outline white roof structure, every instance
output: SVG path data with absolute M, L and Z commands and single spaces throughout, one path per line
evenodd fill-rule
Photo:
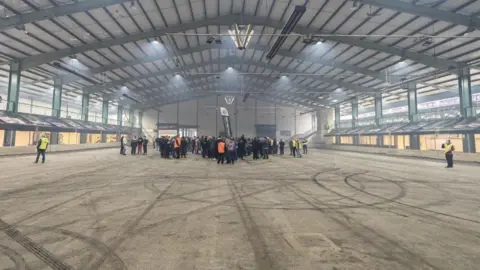
M 415 80 L 420 95 L 429 95 L 454 90 L 457 86 L 457 71 L 464 67 L 471 66 L 472 84 L 479 84 L 480 70 L 476 69 L 480 58 L 480 37 L 479 0 L 218 0 L 79 0 L 3 0 L 0 11 L 0 88 L 8 88 L 9 61 L 20 61 L 22 68 L 21 92 L 51 97 L 54 78 L 63 77 L 64 94 L 73 98 L 85 90 L 100 99 L 106 95 L 115 99 L 125 88 L 141 98 L 143 107 L 161 105 L 221 92 L 251 93 L 252 97 L 290 105 L 309 107 L 328 107 L 335 103 L 357 96 L 363 107 L 372 104 L 372 94 L 383 91 L 386 101 L 405 100 L 407 95 L 401 81 Z M 306 10 L 275 56 L 269 61 L 266 57 L 293 11 L 296 5 L 306 5 Z M 246 50 L 237 50 L 227 32 L 235 24 L 252 26 L 254 31 Z M 58 63 L 85 76 L 78 76 L 58 67 Z M 311 34 L 319 42 L 310 44 L 302 42 Z M 222 44 L 207 43 L 210 36 L 220 40 Z M 235 70 L 229 73 L 228 66 Z

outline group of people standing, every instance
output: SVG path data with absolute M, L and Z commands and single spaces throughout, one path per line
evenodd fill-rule
M 130 139 L 131 155 L 141 154 L 146 155 L 148 150 L 148 144 L 149 142 L 146 136 L 139 136 L 137 140 L 137 136 L 134 136 Z M 126 137 L 122 135 L 120 142 L 121 142 L 121 146 L 120 153 L 122 155 L 126 155 L 126 153 L 128 142 Z
M 290 153 L 294 158 L 297 157 L 302 157 L 302 154 L 300 153 L 300 149 L 302 149 L 303 154 L 307 154 L 308 152 L 308 150 L 307 141 L 298 139 L 299 138 L 293 138 L 289 143 Z
M 187 150 L 190 143 L 189 138 L 177 136 L 173 137 L 168 136 L 164 136 L 156 138 L 155 144 L 162 157 L 167 159 L 171 157 L 179 159 L 182 158 L 186 158 Z
M 284 155 L 286 142 L 282 140 L 278 141 L 274 138 L 265 137 L 245 138 L 243 135 L 238 138 L 226 138 L 206 136 L 190 138 L 178 136 L 162 136 L 156 138 L 153 147 L 158 149 L 162 158 L 174 158 L 178 159 L 187 157 L 187 152 L 190 150 L 193 154 L 202 155 L 202 158 L 216 160 L 218 164 L 234 164 L 236 160 L 252 155 L 254 160 L 265 159 L 269 159 L 269 155 Z M 146 155 L 149 141 L 146 136 L 140 137 L 133 136 L 130 140 L 131 155 L 142 154 Z M 303 154 L 307 153 L 307 145 L 305 141 L 294 138 L 288 142 L 290 153 L 293 157 L 302 157 L 301 150 L 303 150 Z M 122 136 L 120 154 L 126 155 L 127 143 L 127 138 Z

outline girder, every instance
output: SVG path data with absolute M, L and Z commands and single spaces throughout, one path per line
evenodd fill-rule
M 376 6 L 382 8 L 388 9 L 401 12 L 428 18 L 435 20 L 447 22 L 458 25 L 462 25 L 469 28 L 476 29 L 480 29 L 480 19 L 476 17 L 459 14 L 454 12 L 446 11 L 430 7 L 423 5 L 417 5 L 413 3 L 408 3 L 403 1 L 395 0 L 356 0 L 356 2 Z
M 211 25 L 229 26 L 236 22 L 241 21 L 246 24 L 261 25 L 279 29 L 283 27 L 283 22 L 262 17 L 258 17 L 250 15 L 244 15 L 230 14 L 193 22 L 170 26 L 162 29 L 152 30 L 143 32 L 87 44 L 33 56 L 21 59 L 23 68 L 26 69 L 31 68 L 54 61 L 73 54 L 83 53 L 87 51 L 99 49 L 136 41 L 148 38 L 156 37 L 170 33 L 176 33 L 206 26 Z M 352 37 L 344 36 L 333 36 L 324 32 L 297 25 L 293 32 L 304 35 L 312 34 L 317 35 L 328 34 L 324 39 L 378 51 L 397 56 L 407 58 L 422 64 L 439 69 L 455 69 L 466 64 L 419 53 L 364 40 Z
M 198 92 L 198 88 L 203 90 L 199 91 L 205 91 L 205 89 L 213 89 L 218 90 L 218 88 L 225 88 L 229 90 L 225 92 L 238 93 L 237 91 L 242 92 L 243 89 L 226 84 L 213 81 L 207 81 L 200 84 L 195 85 L 197 91 L 192 91 L 192 89 L 185 89 L 175 92 L 155 93 L 155 95 L 160 95 L 170 93 L 175 96 L 179 96 L 190 95 Z M 275 98 L 286 100 L 290 102 L 295 102 L 296 104 L 313 108 L 318 106 L 300 101 L 296 101 L 288 99 L 287 98 L 274 95 L 279 93 L 278 92 L 266 91 L 265 86 L 258 82 L 248 81 L 246 85 L 247 87 L 255 89 L 260 91 L 252 93 L 254 95 L 266 95 L 271 96 Z M 297 93 L 289 92 L 281 92 L 281 94 L 287 94 L 294 95 L 297 97 L 308 98 L 312 97 L 306 97 L 301 94 Z M 145 104 L 143 106 L 154 106 L 159 101 L 152 97 L 152 100 Z M 316 100 L 315 103 L 324 105 L 328 105 L 327 101 Z M 216 94 L 218 92 L 211 92 Z
M 0 20 L 0 31 L 3 31 L 7 29 L 17 27 L 25 24 L 43 20 L 50 19 L 57 17 L 69 15 L 76 13 L 118 4 L 125 2 L 129 2 L 131 0 L 87 0 L 85 1 L 74 1 L 74 3 L 70 4 L 61 5 L 49 8 L 22 14 L 9 17 Z
M 223 64 L 232 65 L 237 64 L 250 65 L 262 67 L 281 73 L 295 73 L 295 71 L 290 69 L 280 67 L 272 65 L 266 65 L 263 63 L 258 61 L 248 60 L 237 57 L 225 57 L 202 63 L 197 63 L 180 67 L 170 70 L 166 70 L 126 79 L 112 81 L 102 84 L 95 85 L 83 88 L 83 90 L 92 93 L 98 92 L 102 90 L 126 84 L 132 82 L 144 79 L 171 74 L 177 72 L 193 69 L 211 64 Z M 317 80 L 319 80 L 361 93 L 371 93 L 376 90 L 372 89 L 334 79 L 322 76 Z M 321 92 L 321 89 L 310 88 L 305 86 L 297 85 L 300 89 L 304 89 L 311 92 Z M 248 74 L 244 76 L 251 76 L 255 74 Z M 289 82 L 293 85 L 297 84 Z M 192 75 L 187 76 L 191 77 Z

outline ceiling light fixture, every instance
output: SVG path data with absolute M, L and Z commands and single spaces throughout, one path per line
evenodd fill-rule
M 268 59 L 272 59 L 277 53 L 280 49 L 280 48 L 284 43 L 288 36 L 293 30 L 306 11 L 306 7 L 303 5 L 297 5 L 286 23 L 283 28 L 280 36 L 278 36 L 275 42 L 268 53 L 266 57 Z
M 312 35 L 305 35 L 303 39 L 303 43 L 308 44 L 318 44 L 319 42 L 322 43 L 324 42 L 320 37 Z
M 246 49 L 254 32 L 252 25 L 242 25 L 234 24 L 233 29 L 234 30 L 228 30 L 228 32 L 230 36 L 234 42 L 237 48 L 237 49 L 242 50 Z
M 214 37 L 210 35 L 210 36 L 207 37 L 207 41 L 205 41 L 209 44 L 212 44 L 215 39 Z
M 77 56 L 75 55 L 70 55 L 69 58 L 75 60 L 77 60 Z
M 23 25 L 16 26 L 16 29 L 23 31 L 24 31 L 25 34 L 28 34 L 28 32 L 26 28 L 26 25 L 25 24 L 21 24 Z
M 353 11 L 358 9 L 358 1 L 353 1 L 351 9 Z

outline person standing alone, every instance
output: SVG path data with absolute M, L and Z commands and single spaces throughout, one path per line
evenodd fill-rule
M 37 154 L 36 158 L 35 163 L 39 163 L 38 162 L 40 155 L 42 155 L 42 163 L 46 162 L 45 161 L 45 153 L 48 147 L 49 141 L 45 134 L 43 134 L 37 144 Z
M 445 152 L 445 156 L 447 161 L 447 167 L 445 168 L 453 168 L 453 151 L 455 151 L 455 149 L 453 145 L 450 140 L 447 140 L 445 144 L 442 144 L 442 148 L 443 148 Z

